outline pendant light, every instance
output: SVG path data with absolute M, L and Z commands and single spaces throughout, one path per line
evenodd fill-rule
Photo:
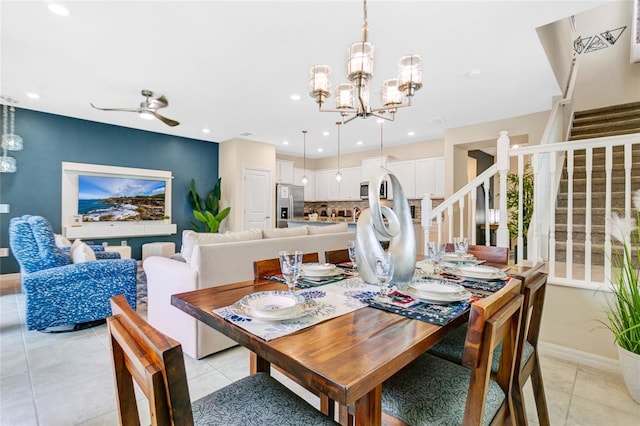
M 17 168 L 16 160 L 12 157 L 7 156 L 7 148 L 5 144 L 5 136 L 9 135 L 7 134 L 8 120 L 8 111 L 9 107 L 5 104 L 3 104 L 3 125 L 2 144 L 1 142 L 2 150 L 2 155 L 0 158 L 0 173 L 12 173 L 16 172 Z
M 340 183 L 341 182 L 343 177 L 340 170 L 340 127 L 342 123 L 343 122 L 336 122 L 337 128 L 337 172 L 335 178 L 338 183 Z
M 5 122 L 5 126 L 3 126 L 2 145 L 3 148 L 9 151 L 21 151 L 23 148 L 23 141 L 21 137 L 15 133 L 15 109 L 13 105 L 8 107 L 9 111 L 9 132 L 7 133 L 5 128 L 6 126 L 6 117 L 2 117 Z M 3 108 L 8 108 L 5 104 Z
M 306 176 L 306 135 L 307 131 L 303 129 L 302 134 L 303 132 L 303 176 L 301 180 L 302 185 L 306 185 L 308 183 L 308 179 Z

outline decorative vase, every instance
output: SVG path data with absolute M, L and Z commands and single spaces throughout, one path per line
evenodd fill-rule
M 623 348 L 616 344 L 618 350 L 620 367 L 622 372 L 623 378 L 630 395 L 635 402 L 640 404 L 640 354 L 636 354 Z

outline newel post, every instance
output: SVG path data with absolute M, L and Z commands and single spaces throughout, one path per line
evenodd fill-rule
M 500 131 L 497 141 L 497 166 L 500 180 L 499 189 L 500 193 L 499 202 L 499 207 L 500 215 L 499 224 L 496 235 L 496 245 L 500 247 L 510 247 L 510 237 L 507 225 L 507 177 L 510 167 L 510 161 L 508 152 L 510 147 L 510 141 L 507 131 Z

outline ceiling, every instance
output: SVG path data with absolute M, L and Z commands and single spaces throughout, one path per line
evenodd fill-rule
M 218 142 L 240 137 L 276 145 L 278 153 L 303 156 L 302 130 L 307 129 L 307 157 L 314 158 L 336 155 L 336 113 L 318 113 L 316 103 L 308 94 L 308 72 L 311 65 L 326 64 L 334 69 L 333 86 L 346 81 L 346 46 L 361 39 L 363 12 L 361 1 L 59 1 L 71 11 L 65 18 L 49 12 L 47 1 L 5 1 L 0 2 L 1 46 L 0 95 L 16 100 L 18 107 L 105 123 L 202 140 Z M 412 52 L 424 57 L 424 87 L 414 95 L 412 107 L 399 110 L 395 121 L 384 123 L 384 146 L 443 138 L 444 129 L 548 110 L 553 96 L 561 94 L 535 31 L 538 27 L 592 8 L 606 1 L 372 1 L 368 2 L 369 39 L 376 48 L 375 74 L 371 84 L 372 104 L 379 105 L 379 90 L 382 80 L 397 76 L 397 59 Z M 341 153 L 371 150 L 380 145 L 380 125 L 371 119 L 357 119 L 341 128 Z M 103 107 L 137 108 L 142 100 L 142 88 L 166 95 L 170 105 L 158 112 L 182 123 L 173 129 L 156 120 L 148 121 L 131 112 L 110 112 L 94 110 L 88 103 Z M 40 99 L 28 99 L 26 92 L 38 93 Z M 469 73 L 481 69 L 481 77 L 471 78 Z M 290 98 L 293 93 L 301 96 L 296 102 Z M 15 128 L 21 127 L 18 113 Z

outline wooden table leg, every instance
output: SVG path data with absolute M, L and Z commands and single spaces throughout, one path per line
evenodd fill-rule
M 270 363 L 262 358 L 257 356 L 257 354 L 251 351 L 250 354 L 250 374 L 254 374 L 258 372 L 264 372 L 270 374 Z
M 339 406 L 339 413 L 338 422 L 343 426 L 353 426 L 353 415 L 349 413 L 349 407 L 341 404 Z
M 381 398 L 382 390 L 382 385 L 380 384 L 373 389 L 367 394 L 362 397 L 355 402 L 354 417 L 354 426 L 381 426 L 382 422 Z

